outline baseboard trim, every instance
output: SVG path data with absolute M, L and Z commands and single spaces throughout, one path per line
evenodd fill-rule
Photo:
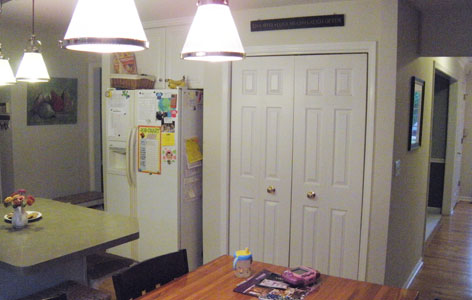
M 472 202 L 472 197 L 464 196 L 460 196 L 458 200 L 460 201 L 471 202 Z
M 403 285 L 404 290 L 405 289 L 408 289 L 412 283 L 418 273 L 421 269 L 423 265 L 423 260 L 421 257 L 415 266 L 407 280 Z
M 428 205 L 427 210 L 428 213 L 436 214 L 440 214 L 441 212 L 441 208 L 437 207 L 429 207 Z

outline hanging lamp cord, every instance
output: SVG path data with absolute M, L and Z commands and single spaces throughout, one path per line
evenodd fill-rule
M 34 13 L 35 9 L 34 10 L 35 2 L 36 1 L 32 0 L 32 34 L 34 35 L 35 30 L 34 25 L 34 17 L 35 17 Z

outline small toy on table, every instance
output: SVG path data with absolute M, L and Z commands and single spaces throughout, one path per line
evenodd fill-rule
M 301 266 L 293 269 L 285 270 L 282 274 L 283 280 L 291 285 L 296 286 L 305 286 L 309 285 L 314 284 L 319 277 L 320 277 L 320 273 L 316 270 L 308 267 Z

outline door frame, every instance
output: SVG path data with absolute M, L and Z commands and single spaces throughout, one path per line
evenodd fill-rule
M 102 159 L 100 162 L 95 161 L 95 155 L 97 150 L 94 146 L 95 142 L 95 136 L 94 134 L 95 126 L 101 126 L 101 119 L 94 119 L 94 106 L 97 100 L 101 102 L 102 87 L 102 83 L 103 77 L 100 81 L 100 86 L 97 87 L 94 81 L 94 73 L 96 69 L 102 70 L 102 65 L 99 61 L 95 63 L 88 63 L 88 101 L 87 105 L 88 115 L 88 137 L 89 141 L 88 143 L 89 175 L 89 191 L 96 191 L 96 186 L 95 181 L 97 176 L 101 177 L 103 187 L 103 172 L 100 174 L 96 174 L 95 169 L 95 164 L 103 161 L 103 155 L 101 155 Z M 100 89 L 100 98 L 98 99 L 95 98 L 95 92 L 97 88 Z M 104 136 L 103 135 L 103 130 L 100 130 L 100 135 Z M 99 151 L 102 152 L 102 147 L 101 145 Z
M 367 104 L 364 175 L 362 212 L 358 280 L 366 281 L 367 271 L 367 263 L 370 222 L 370 218 L 373 175 L 375 124 L 376 90 L 376 70 L 377 42 L 351 42 L 347 43 L 329 43 L 311 44 L 254 46 L 246 47 L 246 57 L 269 56 L 297 55 L 338 54 L 367 54 Z M 222 144 L 220 151 L 224 159 L 221 163 L 221 173 L 224 177 L 220 189 L 221 201 L 220 212 L 221 224 L 226 224 L 220 228 L 221 235 L 220 246 L 223 253 L 228 253 L 229 249 L 229 215 L 230 200 L 229 196 L 230 182 L 230 146 L 231 134 L 230 130 L 231 102 L 231 64 L 228 63 L 223 66 L 222 75 L 222 113 L 224 117 L 221 122 L 221 128 L 222 140 L 227 142 Z
M 454 174 L 456 173 L 455 166 L 455 160 L 457 151 L 456 147 L 458 119 L 459 115 L 457 110 L 461 99 L 459 95 L 460 92 L 459 81 L 450 70 L 436 61 L 433 61 L 433 84 L 436 74 L 438 73 L 449 79 L 448 114 L 446 147 L 445 168 L 443 192 L 443 198 L 441 210 L 441 215 L 447 216 L 453 214 L 455 204 L 459 200 L 456 198 L 454 203 L 451 198 L 454 191 L 453 180 L 454 182 Z M 428 189 L 427 194 L 429 199 L 429 181 L 430 171 L 428 167 Z M 431 146 L 429 150 L 431 155 Z M 434 91 L 434 83 L 433 85 L 433 93 Z

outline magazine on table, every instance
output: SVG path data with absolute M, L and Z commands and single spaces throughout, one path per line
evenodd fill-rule
M 309 294 L 317 289 L 321 285 L 320 279 L 312 285 L 302 286 L 295 287 L 285 282 L 281 276 L 282 275 L 266 270 L 262 270 L 262 271 L 254 275 L 238 285 L 234 290 L 236 292 L 252 296 L 257 297 L 261 300 L 302 300 Z

